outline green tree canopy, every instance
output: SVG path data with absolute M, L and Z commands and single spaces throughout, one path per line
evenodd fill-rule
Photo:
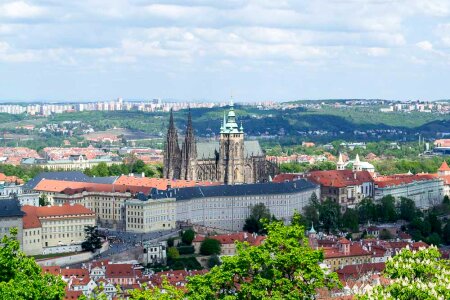
M 412 221 L 416 214 L 416 206 L 414 201 L 408 198 L 402 197 L 401 196 L 400 203 L 400 218 L 404 220 L 409 222 Z
M 193 240 L 194 240 L 195 236 L 195 232 L 191 229 L 186 229 L 182 234 L 181 238 L 183 243 L 187 245 L 191 245 Z
M 345 229 L 352 232 L 358 232 L 359 230 L 359 217 L 358 213 L 355 209 L 347 208 L 345 212 L 342 217 L 342 224 Z
M 303 226 L 297 225 L 301 222 L 294 218 L 292 226 L 286 226 L 280 221 L 272 222 L 266 225 L 268 234 L 264 243 L 259 246 L 250 246 L 247 242 L 237 244 L 237 255 L 228 257 L 223 257 L 221 265 L 213 268 L 204 275 L 191 277 L 187 286 L 188 291 L 187 295 L 189 299 L 311 299 L 316 293 L 316 289 L 325 287 L 330 289 L 341 286 L 336 274 L 326 272 L 320 265 L 324 258 L 323 252 L 311 249 L 305 236 Z
M 20 249 L 19 241 L 16 239 L 17 233 L 17 228 L 10 229 L 10 236 L 6 235 L 1 239 L 0 258 L 0 291 L 1 299 L 9 300 L 10 299 L 37 299 L 56 300 L 63 299 L 65 292 L 65 282 L 59 277 L 49 274 L 42 274 L 42 270 L 36 263 L 33 258 L 27 257 Z
M 83 250 L 88 251 L 94 252 L 102 247 L 102 244 L 100 236 L 98 231 L 98 227 L 96 226 L 85 226 L 84 230 L 85 232 L 86 238 L 82 245 Z
M 246 220 L 244 225 L 243 230 L 252 233 L 264 233 L 263 219 L 264 220 L 265 219 L 269 220 L 271 217 L 270 210 L 262 203 L 260 203 L 253 206 L 252 206 L 250 215 Z
M 202 241 L 200 248 L 200 253 L 203 255 L 211 255 L 215 254 L 216 255 L 220 254 L 221 248 L 221 246 L 218 240 L 209 238 L 204 238 L 206 239 Z
M 179 258 L 180 256 L 178 249 L 175 247 L 169 247 L 167 251 L 167 257 L 170 259 L 174 260 Z

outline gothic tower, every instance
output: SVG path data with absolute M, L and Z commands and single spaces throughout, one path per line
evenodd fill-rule
M 233 102 L 230 105 L 230 109 L 227 116 L 224 115 L 224 119 L 220 131 L 220 143 L 219 172 L 221 176 L 221 181 L 227 184 L 235 184 L 244 183 L 244 134 L 242 126 L 239 129 L 236 119 Z
M 170 114 L 169 126 L 166 138 L 164 153 L 164 166 L 163 177 L 169 179 L 179 179 L 181 174 L 181 152 L 178 143 L 178 137 L 173 118 L 173 112 L 171 109 Z
M 192 122 L 191 112 L 189 108 L 188 120 L 186 129 L 185 138 L 182 145 L 181 156 L 181 175 L 180 179 L 187 180 L 196 180 L 197 176 L 196 174 L 197 156 L 197 150 Z

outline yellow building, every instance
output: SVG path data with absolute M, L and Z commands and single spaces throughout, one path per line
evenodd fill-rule
M 86 226 L 95 226 L 96 222 L 95 213 L 91 210 L 79 204 L 65 204 L 67 205 L 36 207 L 34 206 L 23 206 L 22 209 L 26 214 L 23 218 L 24 228 L 23 242 L 25 254 L 42 254 L 46 252 L 46 248 L 55 248 L 50 252 L 70 252 L 76 249 L 80 249 L 80 245 L 85 239 L 85 234 L 84 230 Z
M 133 199 L 126 202 L 126 230 L 134 232 L 147 232 L 174 229 L 176 225 L 176 204 L 174 198 L 168 198 L 166 199 L 160 199 L 156 200 L 152 199 L 141 200 L 137 199 Z
M 335 271 L 338 269 L 348 265 L 353 265 L 366 263 L 370 263 L 372 257 L 371 253 L 365 250 L 360 243 L 355 242 L 353 243 L 348 240 L 342 237 L 337 243 L 337 244 L 331 247 L 326 247 L 322 248 L 325 256 L 324 263 L 330 267 L 331 271 Z

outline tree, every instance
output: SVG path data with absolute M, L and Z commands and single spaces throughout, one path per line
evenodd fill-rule
M 416 214 L 416 206 L 414 201 L 408 198 L 402 197 L 401 196 L 400 203 L 400 218 L 404 220 L 409 222 L 413 220 Z
M 250 216 L 246 219 L 243 229 L 245 231 L 252 233 L 256 232 L 257 233 L 263 233 L 264 229 L 262 221 L 265 219 L 269 220 L 271 217 L 270 210 L 262 203 L 260 203 L 255 205 L 251 208 L 251 212 Z
M 174 241 L 176 240 L 172 237 L 168 238 L 167 242 L 167 246 L 169 247 L 173 247 L 174 245 Z
M 450 221 L 449 219 L 443 229 L 442 235 L 443 243 L 447 245 L 450 245 Z
M 358 208 L 359 220 L 362 224 L 364 224 L 370 221 L 375 221 L 377 220 L 377 216 L 376 207 L 371 198 L 365 198 L 358 204 Z
M 383 240 L 389 240 L 393 238 L 393 236 L 390 231 L 384 228 L 385 229 L 382 229 L 379 235 L 379 238 Z
M 88 251 L 94 252 L 102 247 L 102 244 L 100 236 L 98 231 L 98 227 L 96 226 L 85 226 L 84 230 L 85 232 L 86 239 L 85 240 L 81 245 L 83 250 Z
M 395 222 L 397 219 L 397 214 L 395 204 L 395 198 L 391 195 L 387 195 L 382 198 L 379 205 L 377 205 L 378 213 L 379 216 L 382 222 Z
M 186 245 L 191 245 L 195 237 L 195 232 L 191 229 L 187 229 L 189 230 L 184 231 L 181 238 L 183 243 Z
M 219 259 L 218 255 L 212 255 L 208 260 L 208 266 L 210 269 L 221 264 L 220 257 Z
M 265 224 L 268 233 L 267 238 L 260 246 L 251 246 L 247 243 L 237 243 L 237 252 L 235 256 L 226 256 L 222 258 L 222 264 L 211 269 L 207 274 L 191 277 L 187 285 L 187 299 L 194 299 L 310 299 L 315 295 L 318 288 L 326 288 L 330 289 L 341 286 L 336 274 L 325 271 L 320 265 L 324 258 L 323 252 L 311 249 L 305 236 L 303 226 L 298 225 L 300 222 L 298 212 L 291 226 L 286 226 L 280 221 Z
M 28 257 L 21 251 L 19 242 L 16 238 L 18 232 L 17 228 L 11 228 L 10 235 L 6 235 L 1 239 L 0 258 L 0 294 L 2 299 L 39 299 L 58 300 L 63 298 L 65 294 L 65 282 L 59 277 L 49 274 L 43 274 L 41 268 L 36 263 L 33 258 Z
M 329 232 L 327 233 L 334 232 L 340 227 L 341 215 L 340 208 L 339 204 L 335 202 L 328 198 L 320 205 L 319 210 L 319 222 L 324 231 Z
M 441 242 L 442 244 L 442 240 L 440 236 L 440 235 L 435 232 L 433 232 L 427 239 L 426 237 L 426 242 L 431 245 L 440 246 Z
M 443 204 L 446 205 L 450 205 L 450 197 L 447 195 L 445 195 L 443 199 Z
M 167 253 L 168 259 L 175 260 L 179 258 L 180 256 L 178 249 L 175 247 L 169 247 L 167 251 Z
M 387 300 L 396 299 L 404 300 L 415 299 L 450 299 L 450 265 L 447 259 L 439 260 L 441 255 L 436 247 L 432 247 L 425 249 L 421 249 L 418 251 L 412 251 L 408 249 L 403 249 L 398 255 L 388 259 L 384 273 L 392 282 L 386 286 L 379 285 L 371 290 L 364 291 L 365 295 L 359 295 L 358 299 L 389 299 Z
M 221 246 L 218 240 L 213 239 L 209 238 L 205 238 L 202 242 L 200 248 L 200 253 L 203 255 L 211 255 L 216 254 L 216 255 L 220 254 L 221 248 Z
M 303 212 L 305 223 L 305 225 L 310 226 L 315 223 L 317 227 L 319 223 L 319 209 L 320 205 L 319 201 L 315 192 L 313 192 L 311 196 L 307 205 L 303 207 Z
M 431 228 L 431 232 L 436 233 L 439 235 L 442 233 L 442 224 L 440 220 L 437 217 L 436 213 L 432 212 L 429 212 L 426 217 L 425 220 L 429 222 Z
M 358 213 L 355 209 L 347 208 L 342 218 L 343 227 L 349 231 L 356 232 L 360 231 L 359 230 L 359 217 Z
M 48 196 L 45 194 L 41 194 L 39 197 L 39 206 L 46 206 L 50 204 L 50 202 L 48 200 Z

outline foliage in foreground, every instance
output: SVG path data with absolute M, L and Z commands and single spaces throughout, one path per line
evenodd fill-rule
M 269 235 L 261 246 L 250 246 L 247 242 L 237 244 L 237 255 L 223 258 L 222 264 L 214 267 L 207 273 L 203 275 L 197 275 L 189 278 L 186 294 L 181 296 L 169 290 L 170 298 L 163 298 L 153 290 L 135 291 L 133 295 L 134 299 L 223 299 L 296 299 L 311 298 L 316 292 L 317 288 L 329 288 L 340 287 L 340 283 L 336 274 L 327 272 L 321 268 L 320 264 L 323 260 L 323 252 L 311 249 L 304 234 L 304 227 L 300 226 L 299 215 L 297 214 L 291 226 L 286 226 L 281 222 L 275 221 L 265 225 Z
M 65 292 L 65 282 L 59 277 L 49 274 L 42 274 L 41 269 L 36 263 L 33 258 L 27 257 L 20 249 L 19 241 L 16 239 L 17 233 L 17 228 L 10 229 L 10 236 L 6 235 L 1 239 L 0 258 L 0 298 L 5 300 L 14 299 L 37 299 L 52 300 L 63 299 Z
M 385 273 L 386 277 L 392 279 L 391 285 L 385 286 L 379 285 L 365 295 L 358 297 L 365 300 L 378 299 L 446 299 L 450 299 L 450 260 L 439 260 L 441 255 L 436 247 L 431 247 L 417 251 L 412 251 L 408 249 L 404 249 L 397 255 L 389 259 L 386 265 Z

